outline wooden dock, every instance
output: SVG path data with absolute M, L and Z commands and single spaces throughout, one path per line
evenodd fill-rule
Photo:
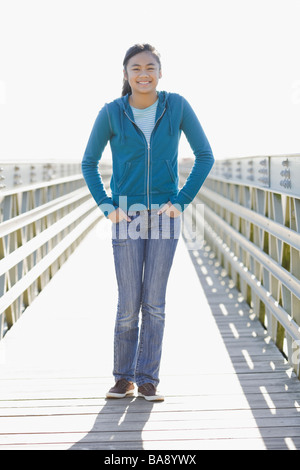
M 85 449 L 125 450 L 260 449 L 300 450 L 300 384 L 283 357 L 232 284 L 207 246 L 196 252 L 188 251 L 181 237 L 167 291 L 167 317 L 162 364 L 160 390 L 165 396 L 164 403 L 151 403 L 136 397 L 119 400 L 105 400 L 105 393 L 112 384 L 113 332 L 116 307 L 116 286 L 108 222 L 102 220 L 77 249 L 0 343 L 0 450 L 58 450 Z

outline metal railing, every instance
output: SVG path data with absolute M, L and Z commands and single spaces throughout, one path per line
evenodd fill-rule
M 204 203 L 204 227 L 205 239 L 217 255 L 219 260 L 267 330 L 269 335 L 285 355 L 299 377 L 300 375 L 300 185 L 300 155 L 287 155 L 283 156 L 245 158 L 216 161 L 213 169 L 196 199 L 197 203 Z M 187 164 L 183 164 L 180 171 L 182 178 L 186 178 L 190 168 Z
M 59 164 L 55 163 L 2 163 L 0 170 L 1 179 L 0 191 L 0 339 L 11 326 L 15 323 L 26 308 L 62 265 L 80 242 L 99 220 L 101 213 L 93 201 L 82 177 L 80 164 L 66 163 Z
M 204 204 L 204 224 L 205 238 L 272 338 L 291 363 L 299 377 L 300 351 L 300 186 L 300 154 L 279 157 L 257 157 L 216 161 L 213 169 L 194 202 Z M 80 164 L 37 164 L 11 164 L 0 165 L 0 315 L 0 338 L 17 320 L 25 309 L 42 289 L 89 231 L 100 219 L 101 213 L 93 201 L 82 177 Z M 185 163 L 180 166 L 180 176 L 185 179 L 191 167 Z M 104 165 L 101 173 L 107 185 L 111 170 Z

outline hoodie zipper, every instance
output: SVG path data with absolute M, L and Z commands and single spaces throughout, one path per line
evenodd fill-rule
M 131 119 L 129 115 L 124 111 L 127 117 L 141 133 L 144 137 L 147 148 L 147 205 L 148 211 L 150 208 L 150 162 L 151 146 L 150 144 L 153 133 L 157 124 L 163 116 L 166 110 L 166 108 L 164 108 L 164 110 L 156 121 L 150 136 L 149 143 L 148 143 L 144 133 L 143 132 L 135 122 L 135 121 Z

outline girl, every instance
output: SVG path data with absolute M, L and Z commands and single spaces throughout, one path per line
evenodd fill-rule
M 181 214 L 194 198 L 205 180 L 214 162 L 212 151 L 198 119 L 188 102 L 180 95 L 156 90 L 162 75 L 160 57 L 155 48 L 148 44 L 136 44 L 127 51 L 123 64 L 124 70 L 122 97 L 104 106 L 99 113 L 91 133 L 82 162 L 82 169 L 85 180 L 94 199 L 107 218 L 112 221 L 112 243 L 118 289 L 118 302 L 114 336 L 114 370 L 115 384 L 107 394 L 107 398 L 122 398 L 133 393 L 135 382 L 138 388 L 138 394 L 148 400 L 164 400 L 163 396 L 157 394 L 165 316 L 165 298 L 167 283 L 180 232 Z M 183 130 L 195 155 L 194 165 L 182 189 L 178 190 L 178 143 Z M 111 198 L 106 192 L 99 172 L 98 165 L 104 149 L 109 140 L 112 154 Z M 141 324 L 139 332 L 139 316 L 140 308 L 142 313 Z

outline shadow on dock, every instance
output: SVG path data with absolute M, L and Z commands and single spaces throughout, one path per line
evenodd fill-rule
M 148 402 L 142 398 L 132 397 L 128 397 L 120 400 L 116 399 L 108 399 L 98 415 L 96 419 L 93 427 L 85 437 L 73 445 L 69 450 L 118 450 L 122 449 L 135 450 L 144 450 L 143 443 L 142 432 L 149 419 L 154 403 Z
M 220 264 L 211 248 L 206 244 L 203 249 L 195 252 L 189 251 L 190 256 L 194 265 L 200 282 L 202 286 L 213 316 L 217 325 L 244 394 L 248 402 L 262 439 L 267 450 L 275 449 L 300 450 L 300 382 L 283 356 L 253 312 Z M 208 287 L 208 277 L 210 282 Z M 205 269 L 201 269 L 204 265 Z

